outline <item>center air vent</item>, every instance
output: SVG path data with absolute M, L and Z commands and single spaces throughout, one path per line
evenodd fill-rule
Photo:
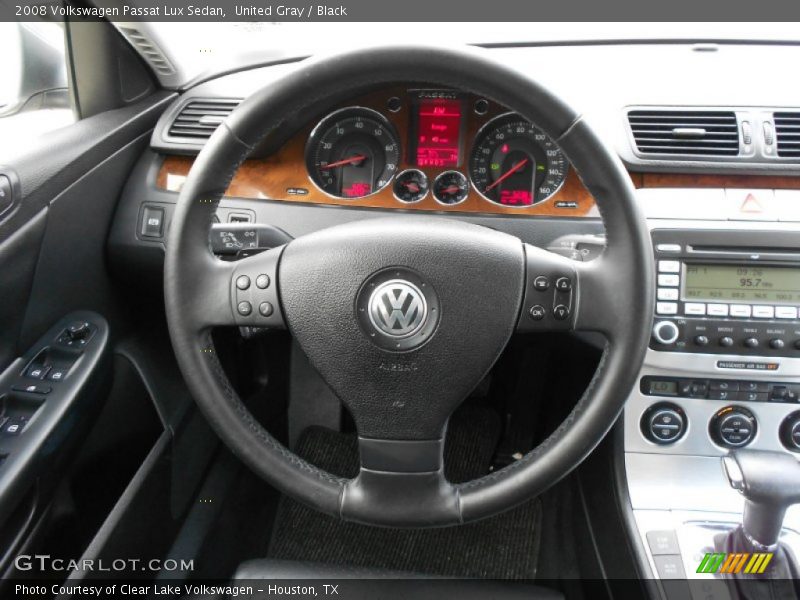
M 237 99 L 205 99 L 190 101 L 181 109 L 169 128 L 168 136 L 172 138 L 182 138 L 200 142 L 209 138 L 226 117 L 238 106 L 241 100 Z
M 739 138 L 736 114 L 731 111 L 633 110 L 628 113 L 628 119 L 638 151 L 642 154 L 660 154 L 694 156 L 737 156 L 739 152 Z
M 778 150 L 778 156 L 782 158 L 800 158 L 800 112 L 776 112 L 774 115 L 774 121 Z

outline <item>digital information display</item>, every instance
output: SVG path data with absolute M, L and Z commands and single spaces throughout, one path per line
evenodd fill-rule
M 683 281 L 683 300 L 688 301 L 700 301 L 757 304 L 761 303 L 796 305 L 800 304 L 800 269 L 781 267 L 687 264 Z
M 649 393 L 655 395 L 666 395 L 673 396 L 677 395 L 677 382 L 675 381 L 651 380 L 649 384 Z
M 462 108 L 460 100 L 449 98 L 420 98 L 416 105 L 416 167 L 456 167 L 459 163 Z

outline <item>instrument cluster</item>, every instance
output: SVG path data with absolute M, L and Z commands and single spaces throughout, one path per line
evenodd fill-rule
M 486 99 L 448 90 L 410 89 L 402 98 L 393 95 L 385 100 L 385 112 L 359 105 L 343 107 L 325 116 L 312 130 L 305 145 L 305 161 L 310 180 L 322 192 L 336 199 L 355 199 L 368 197 L 390 186 L 397 202 L 410 205 L 420 202 L 430 195 L 439 205 L 453 206 L 464 202 L 473 189 L 489 203 L 512 208 L 529 207 L 549 199 L 561 188 L 567 176 L 569 164 L 562 151 L 551 138 L 535 125 Z

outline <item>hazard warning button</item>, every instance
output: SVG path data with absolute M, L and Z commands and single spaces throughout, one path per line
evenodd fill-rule
M 777 221 L 778 217 L 775 211 L 774 191 L 770 189 L 726 189 L 726 200 L 728 207 L 728 219 L 733 220 L 744 220 Z

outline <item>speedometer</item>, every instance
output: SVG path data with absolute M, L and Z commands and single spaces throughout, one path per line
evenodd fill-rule
M 306 146 L 306 165 L 311 178 L 318 187 L 330 195 L 340 198 L 356 198 L 369 195 L 385 187 L 391 180 L 397 170 L 400 157 L 400 144 L 391 124 L 379 113 L 366 108 L 354 107 L 334 112 L 321 121 L 312 132 Z
M 554 194 L 564 183 L 568 168 L 568 161 L 556 143 L 540 129 L 516 114 L 505 114 L 489 122 L 479 131 L 470 159 L 470 175 L 474 186 L 488 201 L 507 206 L 529 206 L 545 200 Z

